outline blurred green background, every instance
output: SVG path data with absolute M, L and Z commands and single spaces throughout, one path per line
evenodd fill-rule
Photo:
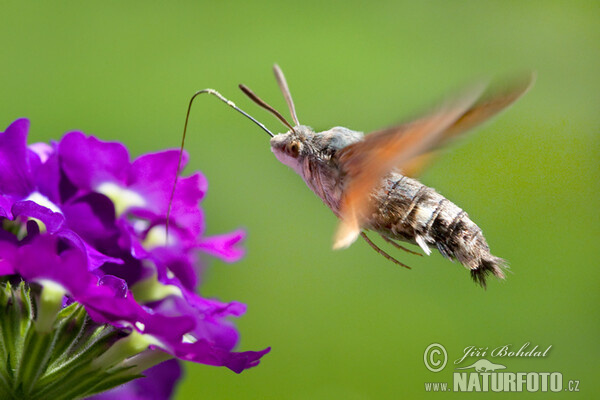
M 361 240 L 345 251 L 331 251 L 336 218 L 290 169 L 279 164 L 270 152 L 266 134 L 212 97 L 199 98 L 192 113 L 187 147 L 192 159 L 186 171 L 201 169 L 211 183 L 205 203 L 209 235 L 243 227 L 248 230 L 247 257 L 232 266 L 213 261 L 205 276 L 202 294 L 248 303 L 248 313 L 238 321 L 242 350 L 274 348 L 258 367 L 237 375 L 224 368 L 188 365 L 176 399 L 338 399 L 465 398 L 459 393 L 426 394 L 425 382 L 451 382 L 453 365 L 436 374 L 425 369 L 422 353 L 431 342 L 444 344 L 451 362 L 468 346 L 495 348 L 504 344 L 554 346 L 544 359 L 491 359 L 514 371 L 562 372 L 565 380 L 580 380 L 580 395 L 587 399 L 600 395 L 597 376 L 599 357 L 599 203 L 600 7 L 598 1 L 336 2 L 316 1 L 188 2 L 1 2 L 0 126 L 4 127 L 22 115 L 31 118 L 30 142 L 56 139 L 73 128 L 127 145 L 134 155 L 178 145 L 187 103 L 194 90 L 213 86 L 276 131 L 284 131 L 279 123 L 244 97 L 236 85 L 243 82 L 287 115 L 287 110 L 270 71 L 275 61 L 285 70 L 301 121 L 321 131 L 338 124 L 366 132 L 397 122 L 472 79 L 531 69 L 538 71 L 536 87 L 511 109 L 446 154 L 421 179 L 458 204 L 482 227 L 494 254 L 509 260 L 512 272 L 505 283 L 492 282 L 486 292 L 471 282 L 465 269 L 435 254 L 424 258 L 394 253 L 414 269 L 407 272 L 377 255 Z M 544 393 L 486 394 L 495 398 L 546 397 Z M 574 397 L 571 393 L 557 393 L 553 397 Z

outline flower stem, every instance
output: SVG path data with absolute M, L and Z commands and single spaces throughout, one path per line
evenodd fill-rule
M 125 368 L 132 368 L 128 371 L 135 373 L 141 373 L 146 370 L 152 367 L 170 359 L 175 358 L 169 354 L 159 350 L 147 350 L 130 358 L 121 363 L 121 366 Z
M 17 369 L 13 385 L 13 389 L 22 392 L 26 397 L 30 394 L 32 389 L 40 375 L 45 371 L 52 351 L 53 336 L 48 333 L 42 333 L 38 332 L 34 329 L 29 329 L 26 336 L 21 360 Z
M 134 330 L 126 337 L 121 339 L 111 346 L 111 348 L 92 362 L 92 367 L 106 370 L 116 365 L 124 360 L 141 352 L 147 349 L 150 343 L 148 339 Z

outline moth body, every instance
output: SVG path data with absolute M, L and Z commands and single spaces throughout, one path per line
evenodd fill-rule
M 385 238 L 419 245 L 428 256 L 431 252 L 430 247 L 436 249 L 446 258 L 458 261 L 471 271 L 471 275 L 476 282 L 484 285 L 486 276 L 490 273 L 500 278 L 505 278 L 502 269 L 505 261 L 492 255 L 480 228 L 468 217 L 467 213 L 433 189 L 412 178 L 402 175 L 399 170 L 392 170 L 381 181 L 369 195 L 371 206 L 366 208 L 368 215 L 362 215 L 363 229 L 375 231 Z M 290 167 L 301 176 L 309 188 L 339 217 L 343 197 L 346 187 L 346 177 L 339 166 L 337 156 L 338 151 L 349 145 L 363 140 L 363 134 L 343 127 L 336 127 L 324 132 L 316 133 L 306 126 L 296 126 L 293 131 L 277 135 L 271 139 L 271 148 L 278 160 Z
M 429 255 L 428 247 L 435 248 L 445 257 L 451 260 L 457 260 L 470 270 L 473 279 L 483 285 L 487 275 L 492 274 L 500 278 L 505 278 L 502 269 L 505 265 L 505 261 L 492 255 L 481 230 L 469 217 L 466 212 L 438 192 L 414 179 L 407 177 L 395 170 L 383 179 L 383 182 L 371 197 L 376 205 L 372 214 L 367 220 L 365 226 L 388 238 L 404 241 L 418 245 Z

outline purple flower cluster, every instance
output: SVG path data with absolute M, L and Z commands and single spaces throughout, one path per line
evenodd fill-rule
M 198 274 L 195 268 L 197 253 L 203 252 L 229 262 L 240 260 L 244 251 L 237 246 L 244 236 L 242 231 L 210 237 L 204 237 L 204 216 L 198 204 L 206 192 L 207 181 L 199 172 L 179 180 L 172 205 L 168 239 L 165 233 L 166 215 L 179 155 L 177 149 L 144 155 L 131 162 L 126 148 L 120 143 L 103 142 L 80 132 L 69 132 L 57 143 L 27 145 L 28 120 L 19 118 L 0 134 L 0 241 L 0 275 L 18 274 L 27 281 L 56 286 L 65 292 L 68 300 L 81 303 L 95 323 L 108 324 L 126 331 L 136 331 L 148 338 L 151 349 L 159 349 L 179 359 L 217 366 L 225 366 L 238 373 L 256 365 L 269 348 L 261 351 L 232 352 L 240 336 L 227 317 L 240 317 L 245 311 L 245 305 L 237 302 L 224 303 L 197 295 Z

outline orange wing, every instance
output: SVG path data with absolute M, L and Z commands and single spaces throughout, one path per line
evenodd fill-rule
M 439 150 L 468 131 L 485 122 L 492 118 L 507 108 L 526 93 L 534 83 L 535 79 L 534 73 L 519 77 L 502 86 L 502 90 L 493 90 L 486 94 L 444 131 L 438 143 L 432 151 L 421 154 L 414 158 L 404 163 L 401 167 L 403 175 L 413 177 L 417 177 L 439 154 Z
M 376 132 L 366 136 L 364 140 L 345 147 L 338 152 L 338 159 L 341 169 L 346 175 L 347 183 L 340 211 L 341 221 L 334 239 L 334 249 L 347 247 L 355 241 L 359 234 L 369 205 L 369 195 L 384 176 L 394 168 L 431 149 L 441 140 L 443 133 L 451 127 L 460 117 L 466 113 L 483 91 L 483 85 L 478 85 L 465 92 L 462 96 L 453 101 L 447 102 L 435 112 L 425 117 L 406 124 Z
M 448 101 L 431 114 L 412 122 L 372 133 L 366 136 L 364 140 L 346 147 L 337 153 L 341 169 L 347 174 L 347 183 L 340 212 L 341 221 L 334 239 L 334 249 L 347 247 L 355 241 L 359 234 L 369 207 L 369 195 L 385 175 L 395 168 L 400 168 L 407 176 L 416 176 L 434 157 L 440 148 L 461 134 L 491 118 L 520 98 L 531 86 L 535 77 L 531 75 L 526 79 L 521 79 L 506 87 L 502 92 L 493 92 L 476 102 L 483 91 L 483 85 L 474 86 L 452 101 Z

